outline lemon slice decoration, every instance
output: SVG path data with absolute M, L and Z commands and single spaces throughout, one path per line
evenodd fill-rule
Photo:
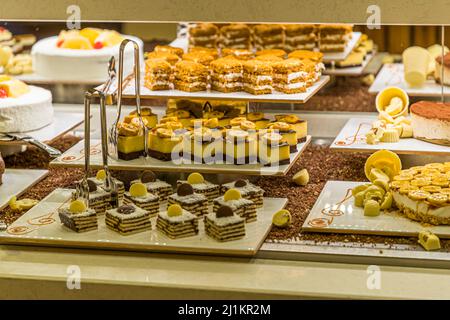
M 367 160 L 364 168 L 366 177 L 370 180 L 371 174 L 372 169 L 378 169 L 382 171 L 391 179 L 400 173 L 402 166 L 401 161 L 397 154 L 393 152 L 386 150 L 379 150 L 371 155 Z
M 289 211 L 285 209 L 283 209 L 278 211 L 273 215 L 272 220 L 272 222 L 275 226 L 283 228 L 284 227 L 286 227 L 290 225 L 292 218 L 292 217 Z

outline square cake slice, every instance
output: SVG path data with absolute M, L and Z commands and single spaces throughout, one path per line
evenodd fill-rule
M 205 233 L 210 237 L 218 241 L 223 242 L 237 240 L 245 237 L 245 219 L 238 216 L 233 213 L 233 209 L 228 206 L 221 206 L 217 211 L 209 214 L 204 217 L 204 221 Z
M 187 183 L 191 185 L 195 193 L 202 194 L 207 197 L 208 201 L 212 203 L 213 200 L 219 196 L 220 186 L 205 180 L 203 176 L 199 173 L 194 172 L 190 174 L 186 180 L 177 180 L 177 186 L 180 186 L 182 184 Z
M 156 227 L 158 231 L 162 233 L 172 239 L 176 239 L 198 235 L 198 221 L 197 216 L 181 208 L 181 206 L 177 204 L 171 204 L 166 212 L 160 212 L 158 215 Z
M 222 206 L 227 206 L 231 208 L 233 213 L 245 219 L 246 222 L 252 222 L 257 220 L 256 204 L 252 201 L 244 198 L 242 198 L 241 194 L 238 190 L 233 188 L 225 192 L 225 194 L 215 199 L 213 203 L 213 212 L 217 212 Z
M 171 80 L 172 68 L 170 64 L 163 60 L 154 59 L 154 60 L 146 60 L 145 81 L 145 87 L 151 90 L 170 90 Z
M 124 200 L 125 204 L 133 204 L 142 209 L 148 211 L 151 217 L 156 216 L 159 210 L 159 196 L 148 192 L 146 186 L 141 183 L 135 183 L 130 186 L 130 191 L 125 193 L 125 198 Z
M 157 179 L 155 173 L 149 170 L 144 171 L 139 179 L 131 181 L 131 184 L 138 183 L 143 183 L 146 187 L 148 192 L 159 196 L 159 202 L 166 201 L 169 195 L 173 193 L 172 185 L 164 181 Z
M 123 235 L 129 235 L 149 230 L 153 229 L 152 228 L 149 211 L 144 210 L 132 204 L 123 205 L 115 209 L 111 209 L 106 211 L 105 222 L 108 228 L 117 232 Z
M 58 213 L 61 223 L 68 228 L 74 231 L 80 233 L 98 229 L 97 215 L 94 209 L 87 208 L 85 204 L 82 200 L 73 200 L 69 206 L 64 206 L 58 209 Z
M 199 218 L 208 213 L 208 200 L 206 196 L 202 194 L 195 193 L 193 188 L 189 183 L 185 183 L 178 186 L 177 193 L 173 194 L 168 197 L 168 206 L 173 204 L 177 204 L 187 211 L 195 215 Z
M 250 200 L 254 202 L 257 208 L 263 207 L 263 200 L 264 190 L 258 186 L 252 184 L 249 180 L 245 179 L 241 179 L 221 185 L 221 192 L 224 193 L 231 189 L 235 189 L 239 191 L 244 199 Z
M 274 74 L 274 88 L 278 91 L 288 94 L 304 92 L 306 91 L 306 82 L 308 75 L 305 69 L 304 64 L 299 60 L 294 58 L 290 58 L 285 60 L 273 63 L 272 66 Z

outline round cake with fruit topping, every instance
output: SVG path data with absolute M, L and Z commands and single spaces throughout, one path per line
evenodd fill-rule
M 87 79 L 101 83 L 107 79 L 107 75 L 108 62 L 113 55 L 116 59 L 118 69 L 120 43 L 125 39 L 130 39 L 136 41 L 140 48 L 140 56 L 143 57 L 143 44 L 141 40 L 135 37 L 122 35 L 115 31 L 92 28 L 85 28 L 81 30 L 62 30 L 58 36 L 42 39 L 35 44 L 32 49 L 33 65 L 37 75 L 57 81 L 82 81 Z M 132 71 L 134 64 L 133 45 L 128 45 L 125 50 L 124 65 L 124 71 L 126 75 Z
M 412 124 L 413 134 L 415 138 L 437 144 L 450 145 L 450 103 L 445 103 L 429 101 L 421 101 L 411 105 L 410 109 Z
M 449 186 L 450 180 L 450 161 L 443 163 L 431 163 L 424 166 L 411 167 L 410 169 L 402 170 L 398 175 L 394 176 L 390 183 L 390 187 L 396 206 L 408 217 L 413 220 L 436 225 L 450 225 L 450 190 Z
M 50 91 L 39 87 L 29 86 L 21 81 L 8 76 L 0 75 L 0 132 L 12 133 L 13 132 L 24 132 L 36 130 L 46 126 L 52 122 L 53 118 L 52 96 Z

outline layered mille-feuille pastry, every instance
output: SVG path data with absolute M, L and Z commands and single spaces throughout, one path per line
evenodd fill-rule
M 284 45 L 284 33 L 282 25 L 272 24 L 263 24 L 257 25 L 253 28 L 253 34 L 255 47 L 257 50 L 270 49 L 283 49 Z
M 208 69 L 202 64 L 190 61 L 180 61 L 175 65 L 174 80 L 175 89 L 188 92 L 205 91 L 207 87 Z
M 262 61 L 256 60 L 250 60 L 244 62 L 243 66 L 244 74 L 244 83 L 243 88 L 246 92 L 257 95 L 262 94 L 268 94 L 272 93 L 272 74 L 273 70 L 271 66 L 266 63 Z
M 220 28 L 220 46 L 223 48 L 248 49 L 252 48 L 251 47 L 251 31 L 249 27 L 245 24 L 232 23 L 234 24 L 227 25 Z
M 195 47 L 198 46 L 202 47 L 215 48 L 217 44 L 219 37 L 219 31 L 218 27 L 211 23 L 200 23 L 189 28 L 189 46 Z
M 296 50 L 311 50 L 315 48 L 317 39 L 316 30 L 315 25 L 311 24 L 289 24 L 284 26 L 285 32 L 285 50 L 289 52 Z
M 171 85 L 172 68 L 170 64 L 163 60 L 159 60 L 155 59 L 153 60 L 147 60 L 145 65 L 145 87 L 151 90 L 169 90 Z
M 234 92 L 241 91 L 243 87 L 243 68 L 242 64 L 239 60 L 235 59 L 230 59 L 223 58 L 216 60 L 211 63 L 211 89 L 222 92 Z
M 276 62 L 272 64 L 273 72 L 273 85 L 276 90 L 288 94 L 304 92 L 306 91 L 306 83 L 308 74 L 305 70 L 304 64 L 300 60 L 296 59 L 288 59 L 282 61 Z

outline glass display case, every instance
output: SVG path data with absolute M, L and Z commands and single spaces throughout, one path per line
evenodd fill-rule
M 194 261 L 199 255 L 277 260 L 440 268 L 449 268 L 450 228 L 450 106 L 446 102 L 450 73 L 449 32 L 442 2 L 420 6 L 398 4 L 390 8 L 386 0 L 375 6 L 362 3 L 326 5 L 325 1 L 281 1 L 274 11 L 266 0 L 231 6 L 214 1 L 200 1 L 193 7 L 182 1 L 137 1 L 133 10 L 117 0 L 117 7 L 83 2 L 76 6 L 60 2 L 45 12 L 41 9 L 20 11 L 14 2 L 0 16 L 0 244 L 15 244 L 26 248 L 49 247 L 53 250 L 82 249 L 104 249 L 122 252 L 166 253 L 175 258 L 181 253 L 191 254 Z

